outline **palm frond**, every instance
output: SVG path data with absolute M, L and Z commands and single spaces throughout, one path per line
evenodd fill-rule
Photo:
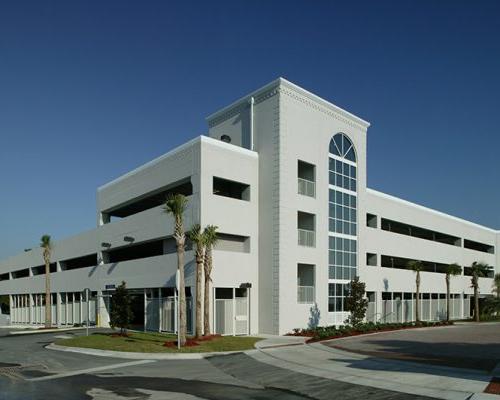
M 412 271 L 418 272 L 422 271 L 424 266 L 422 262 L 417 260 L 411 260 L 413 261 L 409 261 L 407 265 L 409 269 L 414 270 Z
M 191 228 L 186 234 L 189 239 L 199 247 L 203 247 L 205 244 L 205 237 L 204 232 L 202 232 L 200 224 L 194 224 Z
M 45 234 L 41 237 L 40 242 L 40 247 L 46 249 L 50 249 L 52 246 L 51 240 L 51 236 L 47 234 Z
M 178 217 L 182 215 L 185 211 L 187 207 L 188 200 L 185 195 L 179 194 L 170 194 L 167 198 L 163 208 L 166 213 L 174 215 L 174 217 Z
M 207 226 L 206 226 L 203 232 L 203 234 L 205 237 L 205 245 L 208 247 L 215 247 L 218 241 L 218 237 L 217 233 L 218 227 L 214 225 L 209 225 Z
M 473 263 L 470 268 L 471 268 L 472 275 L 478 277 L 486 277 L 491 269 L 491 267 L 487 264 L 483 262 L 473 262 Z
M 449 264 L 446 268 L 446 274 L 454 276 L 459 275 L 462 273 L 462 268 L 459 264 L 455 263 L 451 263 L 453 264 Z

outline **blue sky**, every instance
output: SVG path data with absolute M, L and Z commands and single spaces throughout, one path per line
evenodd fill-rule
M 0 259 L 36 244 L 43 233 L 51 233 L 56 240 L 96 226 L 95 202 L 96 187 L 206 131 L 205 116 L 280 75 L 373 123 L 368 135 L 368 182 L 369 186 L 500 230 L 500 134 L 497 120 L 500 108 L 500 3 L 495 1 L 369 1 L 365 2 L 307 1 L 198 2 L 58 1 L 20 1 L 0 3 L 0 253 Z

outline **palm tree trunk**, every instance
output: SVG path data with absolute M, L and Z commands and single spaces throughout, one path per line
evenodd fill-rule
M 203 272 L 202 270 L 203 266 L 203 259 L 197 257 L 196 264 L 196 326 L 195 337 L 199 339 L 202 335 L 203 326 L 202 315 L 202 292 L 203 284 L 202 286 Z
M 450 318 L 450 276 L 448 273 L 446 276 L 446 296 L 447 306 L 446 317 L 446 321 L 449 322 Z
M 205 253 L 204 268 L 204 329 L 204 335 L 211 335 L 210 312 L 210 277 L 211 261 L 212 263 L 211 256 L 211 250 L 210 246 L 208 246 Z
M 210 335 L 210 312 L 209 308 L 210 300 L 210 282 L 205 275 L 204 286 L 204 335 Z
M 420 291 L 420 276 L 419 271 L 417 271 L 416 276 L 416 308 L 415 312 L 416 318 L 416 322 L 420 322 L 420 295 L 419 297 Z
M 45 327 L 48 328 L 51 326 L 51 304 L 50 281 L 50 262 L 46 260 L 45 263 Z
M 184 243 L 180 240 L 177 245 L 177 251 L 179 278 L 179 291 L 178 295 L 179 299 L 179 336 L 180 346 L 184 346 L 186 341 L 187 322 L 186 315 L 186 300 L 185 289 L 184 266 L 184 260 L 185 256 Z
M 479 308 L 478 289 L 478 284 L 476 281 L 474 284 L 474 293 L 475 317 L 475 321 L 478 322 L 480 321 L 479 312 Z

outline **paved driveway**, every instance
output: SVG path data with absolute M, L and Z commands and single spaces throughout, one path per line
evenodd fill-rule
M 79 400 L 239 400 L 249 399 L 298 400 L 330 400 L 334 398 L 353 400 L 364 398 L 385 400 L 428 399 L 424 397 L 332 379 L 310 375 L 260 362 L 245 354 L 214 357 L 202 360 L 159 361 L 149 360 L 126 360 L 47 350 L 43 346 L 59 336 L 79 335 L 84 332 L 63 332 L 56 334 L 46 333 L 26 336 L 0 337 L 0 400 L 44 400 L 48 399 Z M 295 346 L 306 350 L 305 346 Z
M 372 356 L 377 357 L 411 361 L 461 368 L 473 369 L 490 372 L 500 363 L 500 323 L 471 324 L 456 325 L 442 328 L 430 328 L 390 332 L 331 341 L 327 343 L 328 346 Z

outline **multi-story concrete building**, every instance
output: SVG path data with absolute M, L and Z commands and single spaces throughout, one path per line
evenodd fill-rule
M 83 322 L 87 316 L 81 290 L 88 288 L 92 291 L 91 321 L 103 326 L 108 324 L 113 288 L 124 280 L 134 296 L 135 323 L 149 330 L 175 331 L 175 282 L 176 258 L 172 218 L 163 212 L 162 206 L 168 193 L 182 193 L 189 198 L 189 206 L 185 216 L 186 229 L 195 223 L 218 225 L 220 236 L 215 252 L 211 299 L 212 319 L 217 332 L 228 334 L 267 333 L 282 334 L 309 324 L 340 324 L 348 317 L 343 307 L 347 283 L 358 274 L 365 283 L 369 302 L 368 320 L 399 321 L 414 319 L 415 273 L 406 268 L 409 260 L 423 260 L 421 315 L 424 320 L 443 318 L 445 313 L 445 265 L 457 263 L 465 267 L 462 275 L 452 278 L 452 318 L 469 317 L 472 292 L 468 267 L 475 261 L 484 261 L 499 272 L 500 232 L 405 201 L 367 188 L 366 140 L 369 123 L 285 80 L 278 79 L 208 117 L 209 135 L 197 138 L 99 188 L 97 194 L 97 229 L 54 243 L 51 275 L 53 320 L 55 324 L 71 324 Z M 35 248 L 0 262 L 0 294 L 9 294 L 12 323 L 39 324 L 44 322 L 44 272 L 41 249 Z M 194 297 L 193 252 L 188 246 L 186 260 L 187 294 Z M 492 278 L 480 278 L 481 296 L 492 294 Z

